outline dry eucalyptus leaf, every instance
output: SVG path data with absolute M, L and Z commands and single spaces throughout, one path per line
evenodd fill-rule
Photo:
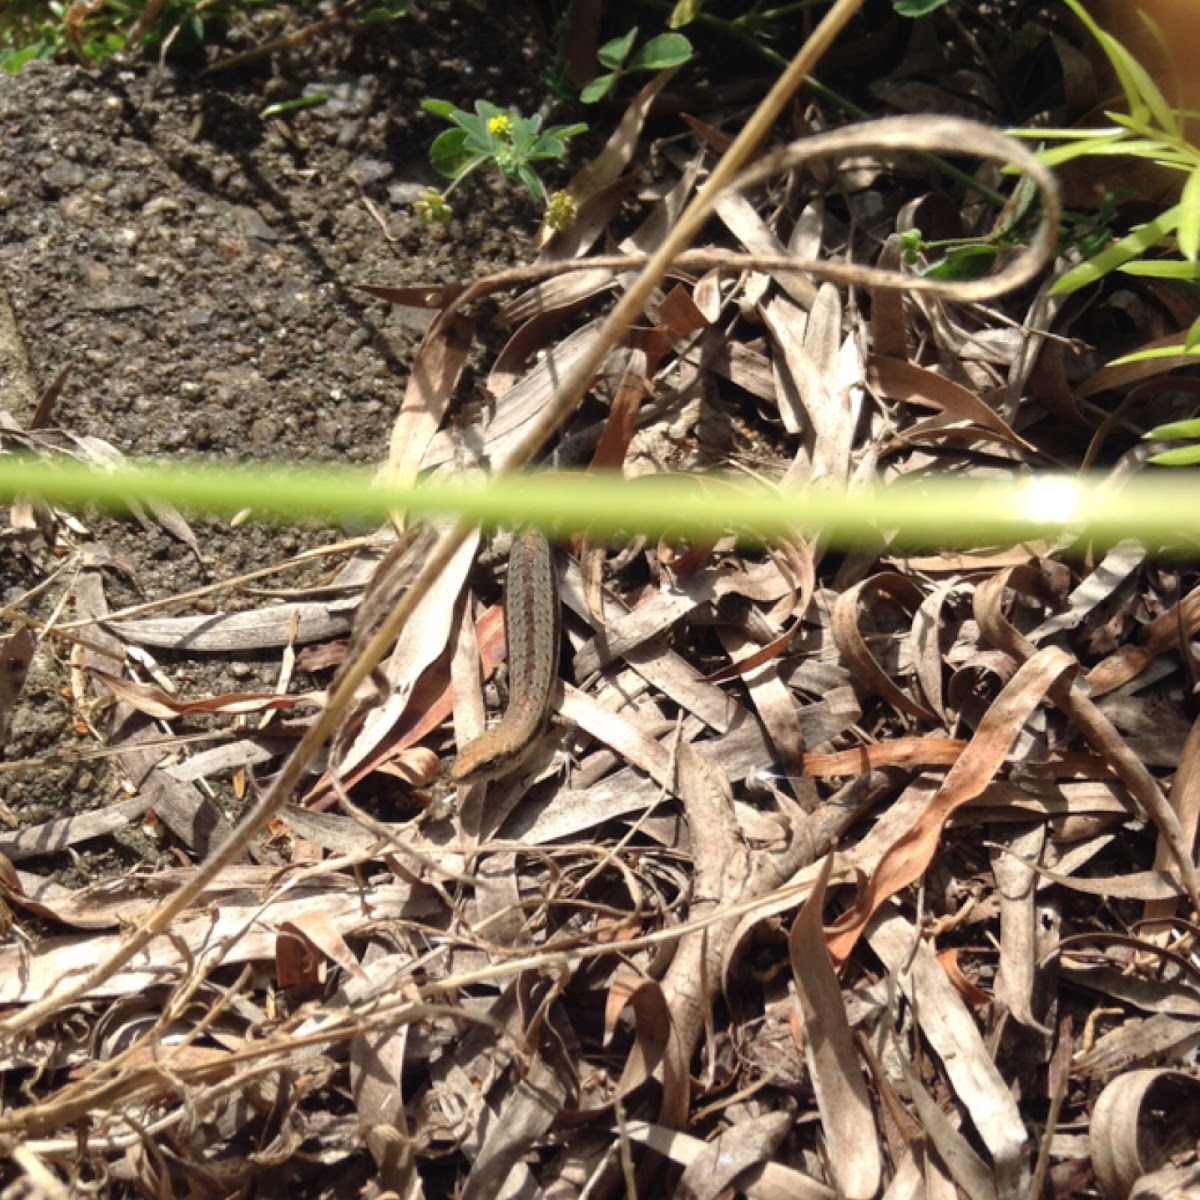
M 1140 1178 L 1167 1165 L 1177 1152 L 1194 1149 L 1200 1134 L 1200 1080 L 1183 1071 L 1155 1068 L 1123 1073 L 1110 1080 L 1093 1107 L 1089 1136 L 1093 1168 L 1105 1200 L 1128 1200 Z
M 820 875 L 789 932 L 789 956 L 803 1019 L 807 1059 L 838 1191 L 849 1200 L 870 1200 L 879 1189 L 883 1170 L 871 1102 L 846 1013 L 843 995 L 825 946 L 822 919 L 826 885 L 833 865 L 833 855 L 827 855 Z

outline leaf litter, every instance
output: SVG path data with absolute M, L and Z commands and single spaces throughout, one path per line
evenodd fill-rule
M 58 1179 L 84 1144 L 113 1194 L 230 1193 L 263 1186 L 267 1170 L 286 1162 L 298 1194 L 321 1194 L 319 1168 L 354 1163 L 365 1195 L 879 1196 L 1184 1195 L 1195 1182 L 1200 991 L 1194 953 L 1200 745 L 1191 641 L 1200 620 L 1193 570 L 1131 542 L 1098 554 L 1077 540 L 931 556 L 890 546 L 838 555 L 811 529 L 757 557 L 728 536 L 703 547 L 577 544 L 561 562 L 567 657 L 556 724 L 517 775 L 453 797 L 438 768 L 484 719 L 503 643 L 492 554 L 465 540 L 356 698 L 300 792 L 234 860 L 203 878 L 193 866 L 234 835 L 217 789 L 262 791 L 255 771 L 293 747 L 344 671 L 378 639 L 396 595 L 430 553 L 431 533 L 388 528 L 358 544 L 323 598 L 183 618 L 109 613 L 104 564 L 78 563 L 74 620 L 41 630 L 41 644 L 66 639 L 80 724 L 119 765 L 126 795 L 102 810 L 0 832 L 0 885 L 13 931 L 0 949 L 0 1062 L 26 1080 L 0 1113 L 0 1135 L 21 1172 Z M 1062 433 L 1101 425 L 1149 372 L 1080 367 L 1062 340 L 1084 336 L 1049 305 L 986 310 L 952 289 L 911 295 L 853 265 L 896 266 L 894 237 L 921 204 L 967 233 L 988 229 L 919 171 L 866 148 L 852 161 L 722 194 L 704 250 L 677 258 L 634 332 L 604 353 L 588 395 L 545 462 L 646 474 L 726 468 L 842 489 L 877 470 L 890 479 L 951 470 L 977 479 L 1081 457 Z M 571 182 L 581 225 L 544 239 L 538 264 L 488 279 L 401 289 L 359 281 L 384 303 L 433 305 L 381 470 L 393 479 L 504 460 L 602 333 L 601 305 L 660 244 L 712 167 L 712 137 L 658 146 L 646 129 L 661 78 L 642 89 L 606 149 Z M 68 888 L 30 866 L 137 819 L 166 825 L 180 865 Z M 145 648 L 180 656 L 279 651 L 279 692 L 176 696 Z M 514 288 L 499 314 L 513 332 L 474 397 L 461 384 L 480 326 L 469 304 Z M 3 418 L 6 447 L 104 460 L 113 448 Z M 25 628 L 0 653 L 0 717 L 6 729 L 38 641 Z M 953 109 L 945 89 L 895 74 L 889 102 Z M 294 646 L 311 646 L 310 670 L 335 672 L 328 690 L 292 691 Z M 127 955 L 128 936 L 182 897 L 169 931 Z M 199 556 L 199 544 L 178 513 L 152 514 Z M 852 293 L 824 280 L 816 259 L 833 260 Z M 123 962 L 79 995 L 95 964 Z M 1142 465 L 1109 452 L 1114 476 Z M 1051 358 L 1019 353 L 1013 330 Z M 589 253 L 603 238 L 622 258 Z

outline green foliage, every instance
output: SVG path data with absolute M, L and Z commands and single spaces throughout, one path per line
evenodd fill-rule
M 1182 346 L 1161 347 L 1115 360 L 1113 365 L 1128 362 L 1188 354 L 1200 354 L 1200 318 L 1189 329 Z M 1180 441 L 1200 439 L 1200 419 L 1193 418 L 1169 423 L 1155 427 L 1143 435 L 1145 440 Z M 1149 462 L 1166 466 L 1188 466 L 1200 464 L 1200 443 L 1194 443 L 1161 452 L 1151 457 Z
M 1116 269 L 1128 274 L 1189 281 L 1200 279 L 1200 150 L 1184 138 L 1181 114 L 1171 107 L 1147 71 L 1119 41 L 1098 26 L 1077 0 L 1063 0 L 1085 25 L 1108 57 L 1125 97 L 1129 113 L 1106 112 L 1110 127 L 1091 129 L 1031 129 L 1011 131 L 1016 136 L 1056 142 L 1038 156 L 1051 167 L 1082 157 L 1129 156 L 1187 175 L 1178 204 L 1131 231 L 1127 236 L 1095 252 L 1056 281 L 1052 293 L 1064 296 L 1099 281 Z M 1155 247 L 1175 243 L 1182 259 L 1147 259 L 1144 255 Z M 1123 359 L 1128 362 L 1157 355 L 1154 351 Z
M 449 222 L 453 215 L 453 211 L 440 192 L 432 187 L 423 190 L 413 205 L 415 213 L 422 224 L 428 226 L 443 225 Z
M 672 32 L 693 24 L 706 28 L 721 39 L 732 39 L 748 50 L 755 52 L 777 69 L 785 68 L 787 60 L 772 45 L 791 32 L 794 24 L 791 19 L 798 11 L 812 6 L 812 0 L 798 0 L 780 5 L 773 5 L 764 0 L 741 6 L 741 11 L 728 18 L 705 10 L 705 0 L 678 0 L 668 17 L 667 26 Z
M 1170 441 L 1200 439 L 1200 419 L 1191 419 L 1165 424 L 1150 430 L 1143 436 L 1147 440 L 1161 440 Z M 1151 457 L 1150 462 L 1165 466 L 1188 466 L 1200 463 L 1200 442 L 1164 451 Z M 1200 340 L 1200 320 L 1189 330 L 1189 340 L 1196 339 Z
M 329 97 L 324 92 L 304 95 L 288 100 L 269 104 L 259 111 L 260 118 L 264 120 L 271 118 L 288 115 L 293 112 L 309 108 L 321 106 L 328 102 Z
M 366 25 L 384 23 L 399 19 L 409 15 L 412 7 L 411 0 L 380 0 L 363 12 L 359 18 L 362 24 Z
M 175 54 L 191 52 L 236 15 L 272 4 L 279 0 L 166 0 L 156 18 L 144 28 L 139 28 L 147 0 L 105 0 L 98 9 L 81 20 L 69 21 L 70 0 L 8 0 L 0 5 L 0 70 L 13 74 L 30 61 L 59 59 L 69 55 L 90 66 L 97 66 L 113 55 L 126 49 L 165 45 Z M 130 47 L 129 39 L 137 31 L 137 47 Z M 406 9 L 410 0 L 398 0 Z
M 567 191 L 558 191 L 549 197 L 546 207 L 544 219 L 549 228 L 560 231 L 570 228 L 575 222 L 577 215 L 577 211 L 574 199 Z
M 53 59 L 58 51 L 57 46 L 49 39 L 39 36 L 36 40 L 24 43 L 20 47 L 8 46 L 0 46 L 0 71 L 11 74 L 15 74 L 30 61 Z
M 926 16 L 949 3 L 949 0 L 893 0 L 893 7 L 898 15 L 914 19 Z
M 677 0 L 668 20 L 668 27 L 673 30 L 681 28 L 697 20 L 701 14 L 704 4 L 704 0 Z
M 422 197 L 425 207 L 422 220 L 447 220 L 450 212 L 444 200 L 460 181 L 482 165 L 489 163 L 511 181 L 522 183 L 536 202 L 545 206 L 549 203 L 543 186 L 531 164 L 538 161 L 561 159 L 566 153 L 568 140 L 587 130 L 584 124 L 552 126 L 542 130 L 542 116 L 523 117 L 514 109 L 503 109 L 484 100 L 476 100 L 475 113 L 467 113 L 446 100 L 426 99 L 421 106 L 428 112 L 451 123 L 454 127 L 439 134 L 431 147 L 430 160 L 433 167 L 452 181 L 439 196 L 440 205 L 432 203 L 428 194 Z
M 1002 209 L 989 233 L 983 237 L 926 241 L 918 228 L 900 234 L 899 241 L 903 263 L 917 268 L 928 258 L 930 250 L 944 252 L 939 260 L 921 270 L 924 276 L 944 281 L 963 281 L 981 278 L 989 272 L 1000 251 L 1020 242 L 1025 222 L 1033 210 L 1036 190 L 1027 178 L 1022 177 Z
M 67 53 L 69 49 L 65 29 L 65 16 L 70 0 L 50 0 L 46 3 L 39 3 L 35 0 L 13 0 L 0 17 L 0 69 L 13 75 L 31 60 L 51 60 Z
M 984 277 L 990 270 L 999 252 L 998 245 L 983 243 L 971 243 L 951 248 L 940 261 L 923 272 L 926 277 L 947 281 L 965 281 Z
M 636 26 L 626 34 L 607 43 L 598 50 L 597 58 L 606 71 L 581 89 L 580 98 L 584 103 L 595 103 L 607 96 L 622 76 L 634 72 L 655 72 L 681 66 L 690 60 L 693 52 L 691 44 L 685 36 L 675 32 L 662 34 L 652 38 L 631 54 L 638 31 Z
M 728 23 L 732 26 L 739 27 L 750 35 L 769 36 L 770 26 L 793 16 L 796 10 L 814 6 L 804 2 L 771 6 L 767 6 L 764 0 L 756 0 Z M 720 25 L 720 19 L 704 12 L 706 0 L 676 0 L 667 21 L 668 29 L 677 30 L 699 21 L 707 21 Z M 923 17 L 948 4 L 951 0 L 892 0 L 893 7 L 898 15 L 910 18 Z

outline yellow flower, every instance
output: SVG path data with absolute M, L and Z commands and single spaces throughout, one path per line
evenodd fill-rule
M 488 131 L 493 137 L 502 138 L 510 138 L 512 131 L 512 121 L 508 115 L 502 113 L 488 119 L 487 126 Z

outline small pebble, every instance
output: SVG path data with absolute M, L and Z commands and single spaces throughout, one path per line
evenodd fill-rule
M 86 177 L 86 173 L 83 167 L 78 164 L 61 160 L 42 172 L 41 178 L 44 184 L 53 190 L 60 192 L 69 190 L 82 186 Z

